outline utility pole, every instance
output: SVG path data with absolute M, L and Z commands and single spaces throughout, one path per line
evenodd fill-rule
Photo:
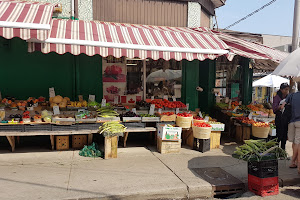
M 294 11 L 293 31 L 292 42 L 292 51 L 295 51 L 299 46 L 299 34 L 300 16 L 300 0 L 295 0 Z M 290 82 L 290 90 L 291 92 L 295 92 L 295 83 L 291 77 Z

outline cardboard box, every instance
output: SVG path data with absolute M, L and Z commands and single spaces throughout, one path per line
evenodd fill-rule
M 160 122 L 160 117 L 142 117 L 142 122 Z
M 276 129 L 272 129 L 271 127 L 269 134 L 271 136 L 276 136 Z
M 157 137 L 163 140 L 180 140 L 181 138 L 182 128 L 180 127 L 169 127 L 164 124 L 158 124 L 157 127 Z
M 140 117 L 123 117 L 123 122 L 141 122 L 142 120 L 142 118 Z

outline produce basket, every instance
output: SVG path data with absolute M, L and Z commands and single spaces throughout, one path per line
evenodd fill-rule
M 232 116 L 235 117 L 241 117 L 245 115 L 242 113 L 232 113 Z
M 193 128 L 193 135 L 195 138 L 202 139 L 210 139 L 210 135 L 211 133 L 212 127 L 200 127 L 195 126 L 191 127 Z
M 270 127 L 264 127 L 252 126 L 252 134 L 254 137 L 261 138 L 267 138 L 269 134 L 270 130 Z
M 194 116 L 189 117 L 185 117 L 177 116 L 176 121 L 176 125 L 183 128 L 190 128 L 192 123 L 193 117 Z
M 193 119 L 193 123 L 204 122 L 206 121 L 204 120 L 199 120 Z

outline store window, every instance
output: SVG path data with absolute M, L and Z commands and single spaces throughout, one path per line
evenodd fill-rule
M 149 99 L 153 96 L 156 98 L 163 98 L 166 96 L 171 99 L 174 95 L 178 101 L 181 97 L 182 75 L 182 63 L 174 60 L 166 61 L 162 59 L 156 60 L 149 59 L 143 60 L 137 58 L 133 59 L 107 57 L 103 59 L 103 91 L 104 97 L 108 102 L 117 101 L 123 103 L 134 103 L 137 101 L 144 99 Z

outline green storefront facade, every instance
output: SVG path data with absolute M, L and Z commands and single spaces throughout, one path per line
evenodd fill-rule
M 55 53 L 44 54 L 40 52 L 28 53 L 27 49 L 28 47 L 26 42 L 18 38 L 14 38 L 9 40 L 0 37 L 0 57 L 1 61 L 0 84 L 0 90 L 3 96 L 13 96 L 19 99 L 26 99 L 31 96 L 36 97 L 43 96 L 48 97 L 48 88 L 54 87 L 57 94 L 70 97 L 75 100 L 78 95 L 83 95 L 86 100 L 89 94 L 96 94 L 96 101 L 101 101 L 103 93 L 102 74 L 102 56 L 96 55 L 91 57 L 83 54 L 76 56 L 68 53 L 63 55 Z M 215 96 L 212 91 L 215 86 L 216 72 L 216 60 L 207 60 L 203 61 L 195 60 L 190 62 L 185 60 L 182 63 L 182 102 L 190 104 L 190 111 L 199 108 L 205 112 L 210 112 L 215 102 Z M 242 67 L 242 78 L 241 82 L 243 86 L 242 91 L 242 101 L 248 103 L 252 101 L 252 69 L 249 68 L 249 59 L 243 58 L 241 63 Z M 195 88 L 199 86 L 203 88 L 203 92 L 198 92 Z

